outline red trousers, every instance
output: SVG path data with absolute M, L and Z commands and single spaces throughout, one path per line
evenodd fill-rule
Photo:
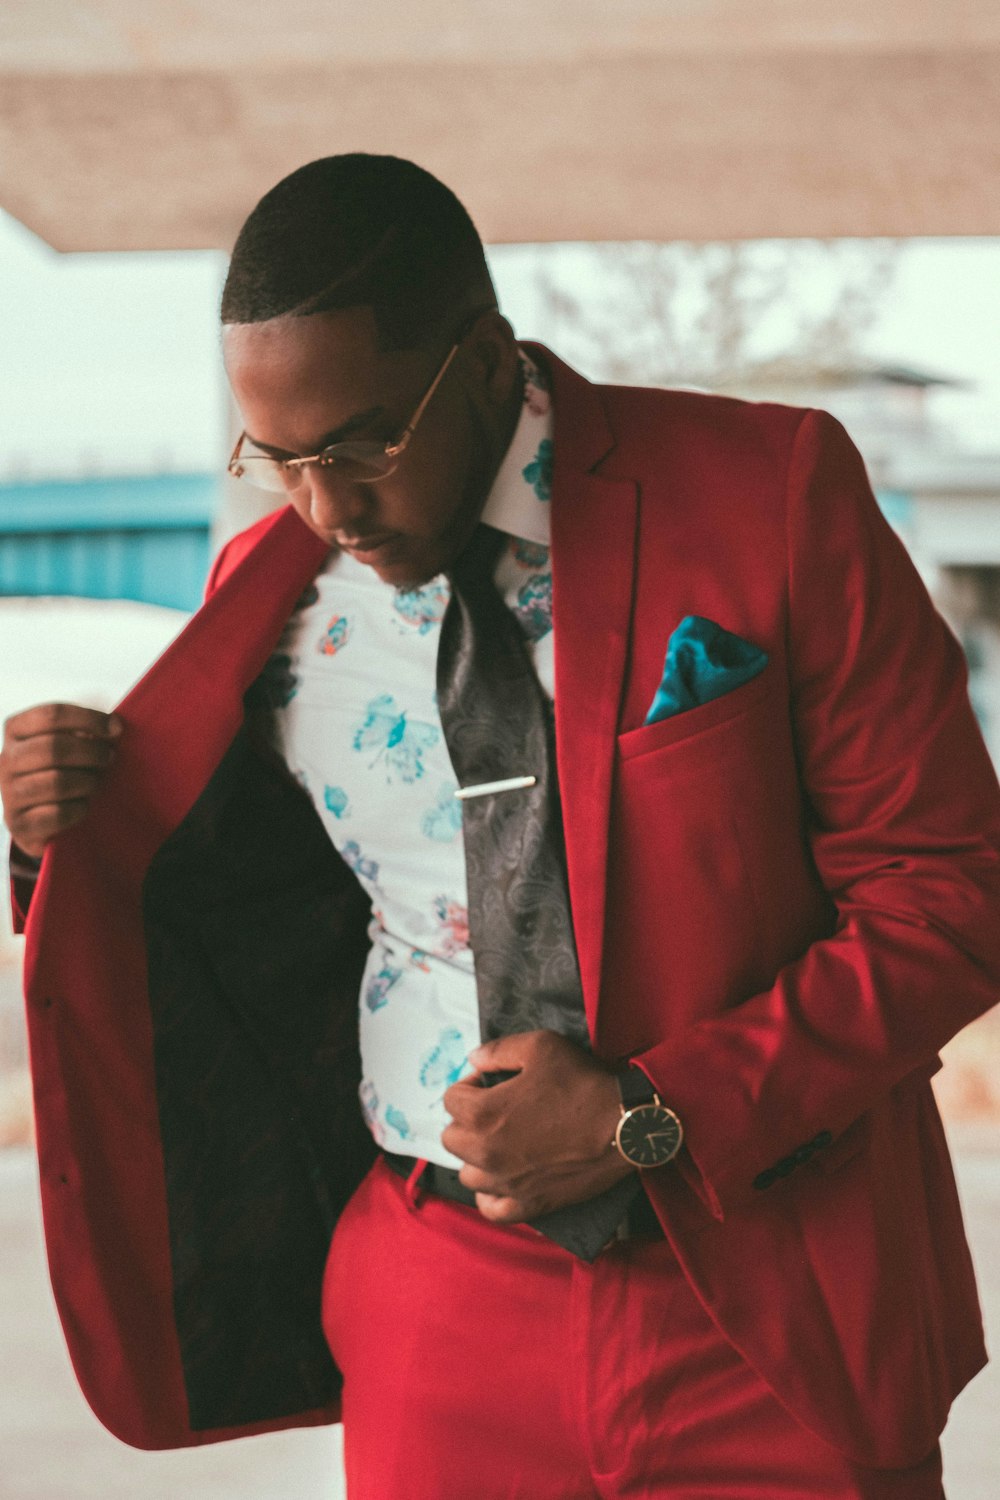
M 611 1500 L 818 1500 L 942 1500 L 940 1449 L 915 1468 L 903 1471 L 860 1469 L 793 1419 L 717 1330 L 691 1291 L 666 1242 L 634 1241 L 613 1246 L 589 1266 L 524 1226 L 493 1227 L 474 1210 L 424 1194 L 415 1200 L 404 1182 L 379 1161 L 351 1199 L 332 1239 L 324 1287 L 323 1319 L 326 1337 L 344 1376 L 344 1438 L 348 1500 Z

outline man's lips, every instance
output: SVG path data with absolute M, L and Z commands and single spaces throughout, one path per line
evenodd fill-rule
M 395 533 L 385 533 L 349 541 L 340 541 L 336 544 L 343 550 L 358 558 L 365 558 L 377 555 L 389 549 L 398 539 Z

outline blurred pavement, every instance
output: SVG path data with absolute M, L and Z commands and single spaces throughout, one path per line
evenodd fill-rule
M 4 1500 L 131 1500 L 140 1494 L 144 1500 L 342 1500 L 344 1492 L 340 1454 L 340 1427 L 304 1429 L 186 1450 L 150 1454 L 124 1445 L 101 1426 L 84 1401 L 71 1368 L 50 1291 L 44 1257 L 34 1151 L 19 1146 L 0 1152 L 0 1496 Z
M 139 1494 L 153 1500 L 344 1500 L 339 1428 L 306 1429 L 169 1453 L 145 1453 L 127 1447 L 108 1434 L 90 1413 L 74 1380 L 59 1328 L 44 1265 L 34 1154 L 28 1147 L 0 1151 L 0 1373 L 0 1494 L 4 1500 L 115 1500 Z M 958 1400 L 944 1438 L 947 1500 L 996 1500 L 1000 1494 L 1000 1447 L 996 1439 L 1000 1397 L 1000 1362 L 981 1373 Z M 986 1321 L 995 1347 L 1000 1347 L 1000 1151 L 995 1133 L 956 1141 L 956 1164 L 981 1286 Z

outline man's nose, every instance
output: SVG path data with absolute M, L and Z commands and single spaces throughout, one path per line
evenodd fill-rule
M 374 511 L 374 498 L 368 485 L 345 479 L 333 466 L 310 464 L 303 468 L 303 483 L 308 486 L 308 513 L 314 524 L 328 534 L 338 533 L 348 537 L 365 535 L 374 529 L 371 523 Z

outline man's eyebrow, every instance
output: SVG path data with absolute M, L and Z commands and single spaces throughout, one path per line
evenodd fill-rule
M 354 415 L 339 427 L 324 434 L 319 440 L 312 452 L 318 452 L 368 425 L 385 411 L 384 406 L 380 405 Z M 285 453 L 286 451 L 260 441 L 247 431 L 246 436 L 251 443 L 262 451 L 278 455 Z

